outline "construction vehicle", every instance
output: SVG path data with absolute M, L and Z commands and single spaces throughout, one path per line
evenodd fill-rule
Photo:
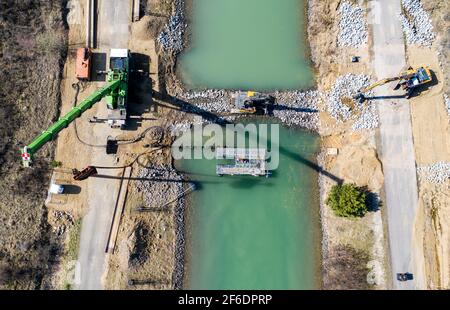
M 90 177 L 90 176 L 97 175 L 97 169 L 93 166 L 88 166 L 81 171 L 80 171 L 77 169 L 72 169 L 72 171 L 73 179 L 77 181 L 81 181 L 86 179 Z
M 58 195 L 63 194 L 65 189 L 64 185 L 53 183 L 50 185 L 49 192 L 51 194 L 53 194 Z
M 410 67 L 404 72 L 403 72 L 398 76 L 390 78 L 386 78 L 375 83 L 358 91 L 358 93 L 353 97 L 360 102 L 364 102 L 366 99 L 365 93 L 377 87 L 394 81 L 399 81 L 394 88 L 394 90 L 401 88 L 406 91 L 405 99 L 409 99 L 410 98 L 414 90 L 418 87 L 431 82 L 432 80 L 431 70 L 427 67 L 421 67 L 417 69 L 412 69 L 414 68 Z
M 110 66 L 107 77 L 108 77 L 108 81 L 113 80 L 118 80 L 122 81 L 118 87 L 112 89 L 110 93 L 106 95 L 106 101 L 108 109 L 108 124 L 113 128 L 123 128 L 125 125 L 127 117 L 127 112 L 126 107 L 128 96 L 129 58 L 129 49 L 111 49 L 110 58 Z
M 413 280 L 413 274 L 407 272 L 405 273 L 397 273 L 396 276 L 398 281 L 402 282 L 406 281 Z
M 92 54 L 91 49 L 87 48 L 79 48 L 77 49 L 76 58 L 76 77 L 80 80 L 86 81 L 90 81 L 91 79 L 91 66 L 92 60 L 91 62 Z
M 231 113 L 236 114 L 253 114 L 257 113 L 262 114 L 268 114 L 275 103 L 275 98 L 272 96 L 252 91 L 240 91 L 233 96 L 235 101 L 235 108 L 231 110 Z
M 107 83 L 70 110 L 70 111 L 38 136 L 29 144 L 21 150 L 22 161 L 24 167 L 29 167 L 32 162 L 34 154 L 44 145 L 55 138 L 59 132 L 65 128 L 72 122 L 95 104 L 105 97 L 106 102 L 109 110 L 108 118 L 108 122 L 112 128 L 125 126 L 127 114 L 126 109 L 128 90 L 129 60 L 129 51 L 126 49 L 111 49 L 110 56 L 110 69 L 107 73 Z

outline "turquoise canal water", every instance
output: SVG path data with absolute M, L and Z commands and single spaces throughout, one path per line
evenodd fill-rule
M 303 0 L 194 0 L 192 11 L 192 34 L 191 47 L 180 59 L 179 72 L 184 83 L 191 88 L 212 88 L 264 90 L 271 89 L 291 89 L 306 88 L 312 86 L 313 78 L 305 42 L 305 6 Z
M 319 149 L 319 141 L 316 135 L 305 131 L 290 129 L 280 126 L 279 134 L 280 164 L 270 177 L 215 176 L 216 160 L 196 159 L 187 159 L 175 162 L 177 169 L 186 173 L 189 178 L 198 184 L 198 189 L 189 195 L 187 213 L 187 257 L 185 286 L 190 289 L 311 289 L 318 288 L 318 281 L 320 258 L 320 235 L 317 178 L 314 161 Z

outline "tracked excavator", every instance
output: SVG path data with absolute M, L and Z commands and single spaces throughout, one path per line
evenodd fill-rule
M 108 108 L 108 124 L 113 128 L 121 127 L 122 128 L 126 125 L 127 113 L 126 107 L 127 103 L 128 91 L 129 63 L 130 54 L 128 49 L 111 49 L 110 54 L 110 65 L 107 74 L 107 83 L 103 86 L 78 104 L 56 122 L 38 136 L 29 144 L 23 147 L 21 151 L 22 162 L 24 167 L 29 167 L 33 160 L 33 155 L 48 142 L 54 139 L 58 133 L 68 126 L 72 122 L 104 97 Z
M 394 81 L 399 81 L 394 88 L 395 91 L 401 88 L 406 91 L 405 99 L 409 99 L 416 88 L 422 85 L 432 82 L 432 75 L 430 69 L 427 67 L 421 67 L 417 69 L 412 69 L 414 68 L 410 67 L 404 72 L 403 72 L 398 76 L 390 78 L 386 78 L 375 83 L 358 91 L 358 93 L 353 97 L 360 102 L 364 102 L 367 98 L 366 99 L 365 93 L 379 86 L 381 86 Z
M 276 103 L 275 98 L 272 96 L 252 91 L 240 91 L 233 96 L 235 101 L 235 108 L 231 110 L 231 114 L 268 114 L 273 107 Z

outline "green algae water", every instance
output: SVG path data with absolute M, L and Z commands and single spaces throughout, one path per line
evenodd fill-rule
M 198 184 L 197 190 L 191 193 L 188 198 L 187 218 L 185 287 L 189 289 L 313 289 L 319 287 L 320 249 L 319 206 L 318 200 L 317 175 L 314 162 L 319 148 L 318 136 L 305 131 L 280 127 L 279 133 L 280 157 L 279 167 L 268 177 L 226 176 L 220 177 L 216 175 L 216 160 L 196 159 L 176 161 L 176 168 Z
M 180 58 L 179 72 L 184 83 L 191 88 L 213 88 L 266 90 L 271 89 L 291 89 L 306 88 L 312 86 L 313 78 L 305 42 L 305 8 L 303 0 L 194 0 L 192 6 L 192 33 L 191 48 Z

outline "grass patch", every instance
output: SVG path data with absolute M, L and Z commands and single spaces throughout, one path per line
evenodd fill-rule
M 77 260 L 79 247 L 80 240 L 81 226 L 81 219 L 77 219 L 74 224 L 71 230 L 70 229 L 68 248 L 67 252 L 67 256 L 68 260 Z
M 65 50 L 66 46 L 65 37 L 64 33 L 60 30 L 50 29 L 40 33 L 36 36 L 36 44 L 40 52 L 47 56 L 51 56 L 61 54 Z
M 364 251 L 358 250 L 349 245 L 339 245 L 331 248 L 329 260 L 326 267 L 327 272 L 324 281 L 324 289 L 350 290 L 367 290 L 373 287 L 367 282 L 367 275 L 369 271 L 367 264 L 370 258 L 369 254 Z
M 81 227 L 81 219 L 77 219 L 74 224 L 70 229 L 67 244 L 67 250 L 64 258 L 61 264 L 64 270 L 63 275 L 65 279 L 61 285 L 60 289 L 67 290 L 73 290 L 73 277 L 75 270 L 76 266 L 76 262 L 78 258 L 78 254 L 80 241 Z

